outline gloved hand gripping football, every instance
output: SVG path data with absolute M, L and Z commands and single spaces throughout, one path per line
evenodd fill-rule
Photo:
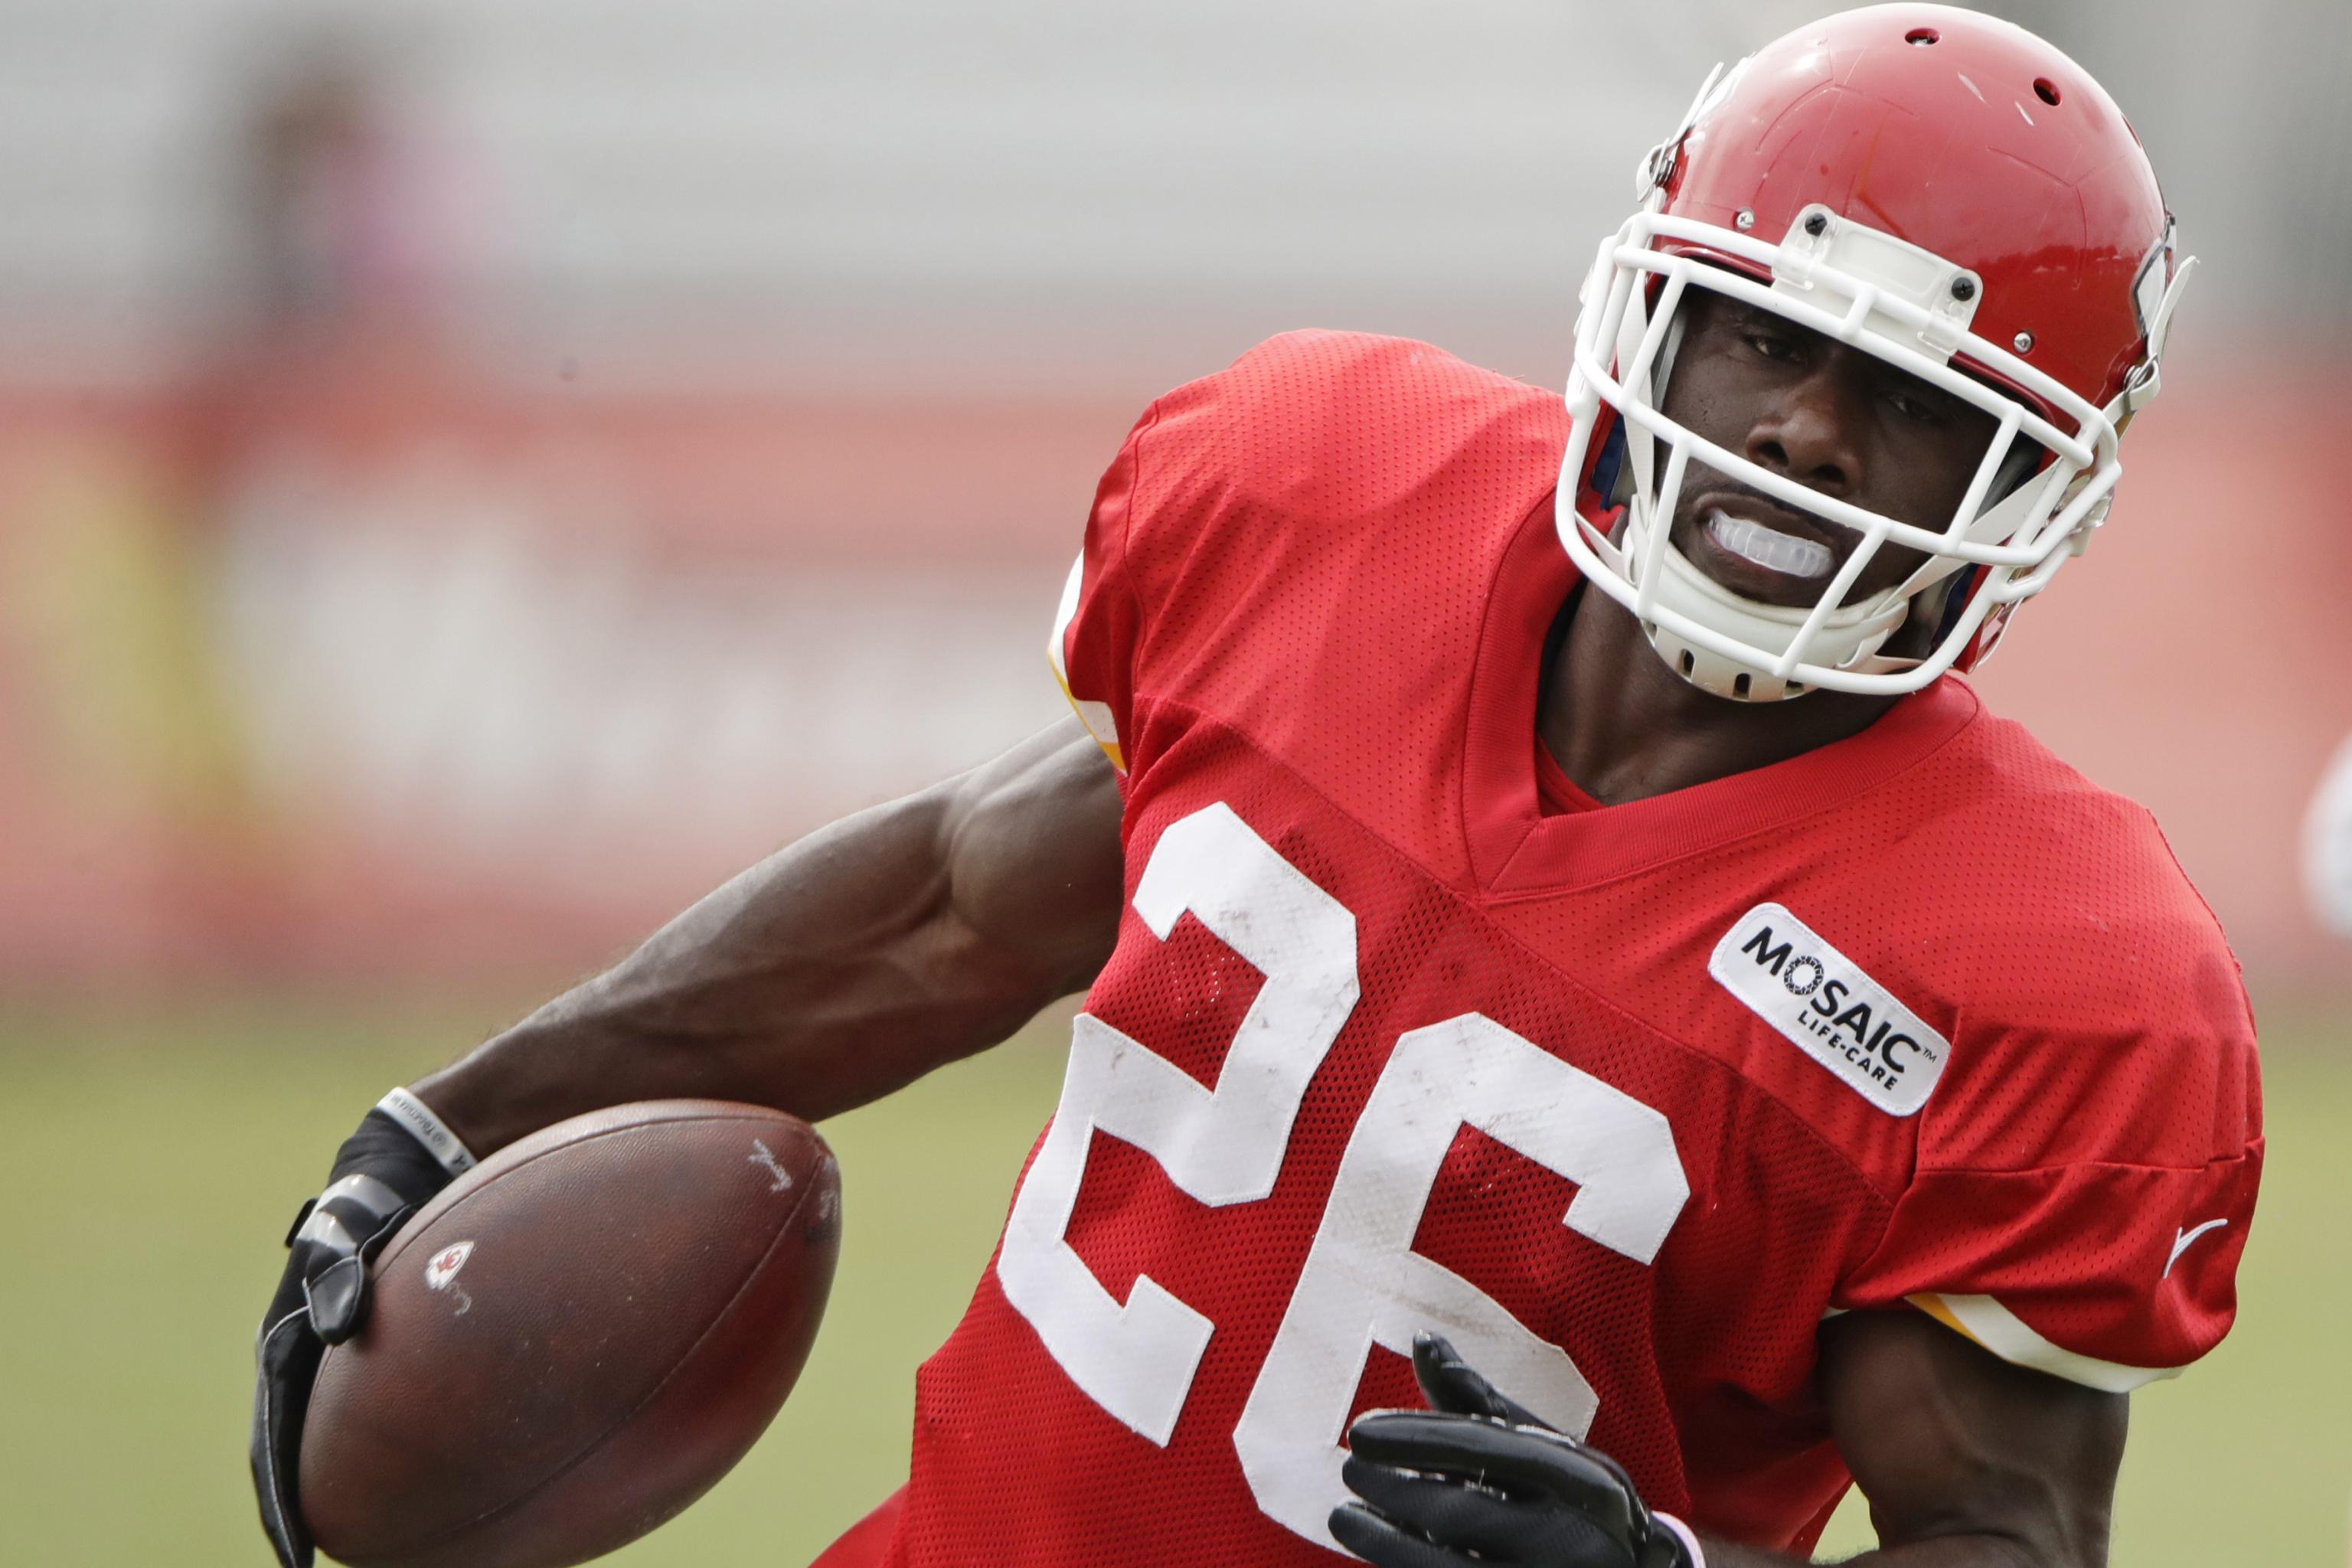
M 1343 1479 L 1361 1500 L 1334 1509 L 1328 1527 L 1342 1546 L 1380 1568 L 1470 1568 L 1476 1563 L 1509 1563 L 1529 1568 L 1704 1568 L 1690 1537 L 1645 1507 L 1623 1469 L 1599 1450 L 1552 1428 L 1496 1390 L 1440 1336 L 1424 1332 L 1415 1336 L 1412 1364 L 1429 1410 L 1370 1412 L 1352 1424 Z
M 309 1568 L 314 1550 L 299 1505 L 296 1471 L 308 1402 L 327 1345 L 341 1342 L 359 1331 L 366 1318 L 368 1266 L 409 1216 L 474 1162 L 473 1157 L 430 1110 L 402 1089 L 394 1089 L 365 1118 L 339 1151 L 326 1190 L 303 1205 L 287 1236 L 289 1260 L 260 1326 L 257 1342 L 257 1372 L 249 1456 L 263 1526 L 284 1568 Z

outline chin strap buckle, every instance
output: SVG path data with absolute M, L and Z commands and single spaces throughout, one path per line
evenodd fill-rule
M 2119 434 L 2130 418 L 2154 400 L 2161 389 L 2160 363 L 2174 313 L 2188 283 L 2200 264 L 2196 257 L 2182 258 L 2145 327 L 2147 343 L 2146 357 L 2129 373 L 2123 388 L 2109 410 Z
M 1650 205 L 1659 204 L 1678 163 L 1684 142 L 1700 121 L 1726 97 L 1748 63 L 1745 58 L 1729 68 L 1719 62 L 1712 68 L 1673 134 L 1643 154 L 1635 170 L 1634 193 L 1636 200 Z

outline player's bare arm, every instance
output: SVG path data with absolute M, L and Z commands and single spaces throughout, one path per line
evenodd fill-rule
M 700 1096 L 772 1105 L 812 1121 L 869 1102 L 943 1064 L 1001 1042 L 1050 1001 L 1085 988 L 1112 949 L 1121 898 L 1117 774 L 1074 718 L 1059 722 L 971 772 L 824 828 L 742 873 L 677 918 L 624 961 L 413 1088 L 479 1156 L 544 1125 L 600 1106 L 655 1098 Z
M 697 903 L 610 972 L 569 993 L 445 1070 L 387 1096 L 340 1150 L 324 1192 L 296 1216 L 288 1266 L 261 1326 L 251 1458 L 265 1528 L 285 1564 L 307 1564 L 313 1552 L 297 1498 L 296 1467 L 306 1405 L 324 1346 L 350 1339 L 366 1320 L 368 1265 L 410 1215 L 479 1158 L 537 1129 L 592 1109 L 639 1100 L 698 1096 L 771 1105 L 812 1121 L 871 1100 L 939 1066 L 1001 1042 L 1050 1001 L 1087 985 L 1112 947 L 1120 903 L 1119 788 L 1106 756 L 1074 719 L 1054 725 L 971 772 L 840 822 L 779 852 Z
M 1881 1548 L 1857 1562 L 1891 1568 L 2095 1568 L 2106 1561 L 2110 1507 L 2125 1445 L 2128 1398 L 2009 1364 L 1919 1313 L 1856 1313 L 1832 1320 L 1822 1327 L 1821 1385 L 1837 1444 L 1870 1507 Z M 1710 1546 L 1710 1561 L 1725 1565 L 1790 1561 L 1771 1554 Z

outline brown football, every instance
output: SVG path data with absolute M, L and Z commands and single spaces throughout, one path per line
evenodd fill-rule
M 800 1372 L 817 1328 L 836 1260 L 840 1203 L 835 1161 L 812 1127 L 780 1111 L 723 1101 L 681 1100 L 620 1105 L 550 1127 L 503 1150 L 452 1184 L 409 1222 L 373 1266 L 371 1313 L 358 1337 L 327 1352 L 309 1408 L 297 1479 L 303 1511 L 322 1552 L 354 1568 L 559 1568 L 614 1550 L 684 1510 L 740 1459 L 774 1416 Z

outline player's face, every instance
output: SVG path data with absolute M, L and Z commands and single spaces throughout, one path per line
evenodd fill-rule
M 1664 413 L 1707 439 L 1815 490 L 1901 521 L 1941 531 L 1957 509 L 1997 426 L 1992 416 L 1874 356 L 1766 311 L 1700 288 L 1685 294 L 1685 329 L 1663 404 Z M 1730 591 L 1762 603 L 1810 607 L 1863 538 L 1852 529 L 1787 508 L 1695 458 L 1690 464 L 1670 531 L 1671 542 L 1699 570 Z M 1922 553 L 1889 544 L 1870 560 L 1844 601 L 1854 604 L 1901 581 L 1923 561 Z

